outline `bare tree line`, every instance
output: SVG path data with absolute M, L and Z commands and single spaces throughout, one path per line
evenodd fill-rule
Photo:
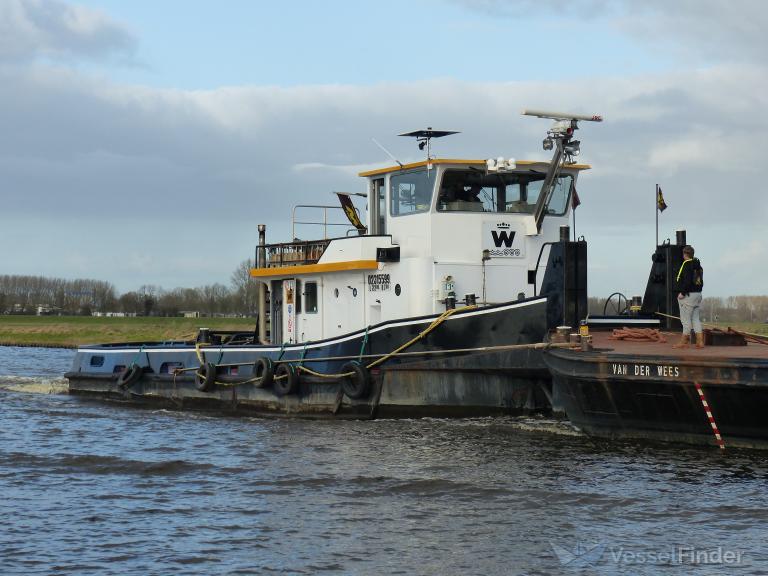
M 248 259 L 241 262 L 232 273 L 229 286 L 217 283 L 193 288 L 175 288 L 168 291 L 157 285 L 142 285 L 136 290 L 119 294 L 111 283 L 102 280 L 47 278 L 42 276 L 0 275 L 0 314 L 42 314 L 87 315 L 112 312 L 144 316 L 178 316 L 185 312 L 194 312 L 210 316 L 219 314 L 253 316 L 257 311 L 258 287 L 250 276 L 253 261 Z M 705 297 L 702 304 L 703 318 L 710 322 L 768 322 L 768 296 L 731 296 L 727 297 Z M 603 314 L 606 298 L 589 297 L 589 310 L 591 315 Z M 608 303 L 607 314 L 615 313 L 615 299 Z
M 119 294 L 111 283 L 92 279 L 80 279 L 70 280 L 40 276 L 0 275 L 0 314 L 19 314 L 90 315 L 96 313 L 119 313 L 144 316 L 178 316 L 185 312 L 194 312 L 209 316 L 221 314 L 250 316 L 256 313 L 258 292 L 256 283 L 252 280 L 249 273 L 253 263 L 249 258 L 240 263 L 231 276 L 229 286 L 217 283 L 193 288 L 175 288 L 170 291 L 154 285 L 142 285 L 136 290 Z
M 701 308 L 703 320 L 707 322 L 768 322 L 768 296 L 757 296 L 739 295 L 741 296 L 717 297 L 704 297 Z M 602 315 L 605 309 L 607 314 L 612 314 L 616 312 L 617 301 L 615 295 L 605 308 L 607 298 L 593 297 L 588 298 L 589 311 L 590 315 Z M 620 306 L 627 304 L 623 299 Z

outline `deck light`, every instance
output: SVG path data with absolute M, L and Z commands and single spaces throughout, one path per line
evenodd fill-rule
M 553 146 L 553 141 L 551 137 L 548 137 L 543 140 L 543 149 L 546 151 L 552 150 Z
M 502 157 L 499 157 L 495 159 L 491 158 L 486 160 L 487 171 L 490 172 L 513 170 L 516 168 L 516 162 L 514 158 L 506 159 Z
M 570 156 L 578 156 L 580 152 L 580 141 L 576 140 L 572 140 L 565 145 L 565 149 L 566 153 Z

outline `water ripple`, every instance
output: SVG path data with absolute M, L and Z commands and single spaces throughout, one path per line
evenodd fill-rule
M 555 574 L 765 573 L 768 557 L 763 551 L 764 527 L 768 519 L 768 465 L 762 453 L 731 450 L 722 455 L 712 450 L 650 443 L 610 442 L 586 438 L 562 422 L 537 418 L 347 422 L 225 418 L 166 410 L 139 410 L 81 400 L 67 395 L 26 393 L 36 386 L 59 379 L 69 363 L 59 351 L 34 350 L 25 366 L 23 351 L 0 348 L 0 402 L 0 512 L 4 520 L 0 536 L 0 573 L 5 574 L 460 574 L 494 575 Z M 740 565 L 664 565 L 612 560 L 617 553 L 665 553 L 678 546 L 742 552 Z M 552 545 L 571 551 L 603 545 L 603 554 L 591 565 L 579 570 L 562 564 Z

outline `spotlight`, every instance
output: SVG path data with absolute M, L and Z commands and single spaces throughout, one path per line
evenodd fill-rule
M 543 140 L 543 149 L 546 151 L 552 150 L 553 146 L 553 140 L 548 137 Z

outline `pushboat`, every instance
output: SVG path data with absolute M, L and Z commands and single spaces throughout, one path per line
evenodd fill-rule
M 530 111 L 528 115 L 553 120 L 543 145 L 554 154 L 549 162 L 498 157 L 487 159 L 439 159 L 431 156 L 431 140 L 456 133 L 429 129 L 401 134 L 417 140 L 427 159 L 363 172 L 367 210 L 362 219 L 348 197 L 339 196 L 352 225 L 351 234 L 340 237 L 267 244 L 265 227 L 260 225 L 253 278 L 260 286 L 260 311 L 253 332 L 221 332 L 201 328 L 194 341 L 137 342 L 79 346 L 67 377 L 71 394 L 192 409 L 313 417 L 480 416 L 550 410 L 551 379 L 542 354 L 548 330 L 563 324 L 576 325 L 587 313 L 586 241 L 571 239 L 569 224 L 579 174 L 590 166 L 576 162 L 581 143 L 573 138 L 580 121 L 602 121 L 602 117 Z

